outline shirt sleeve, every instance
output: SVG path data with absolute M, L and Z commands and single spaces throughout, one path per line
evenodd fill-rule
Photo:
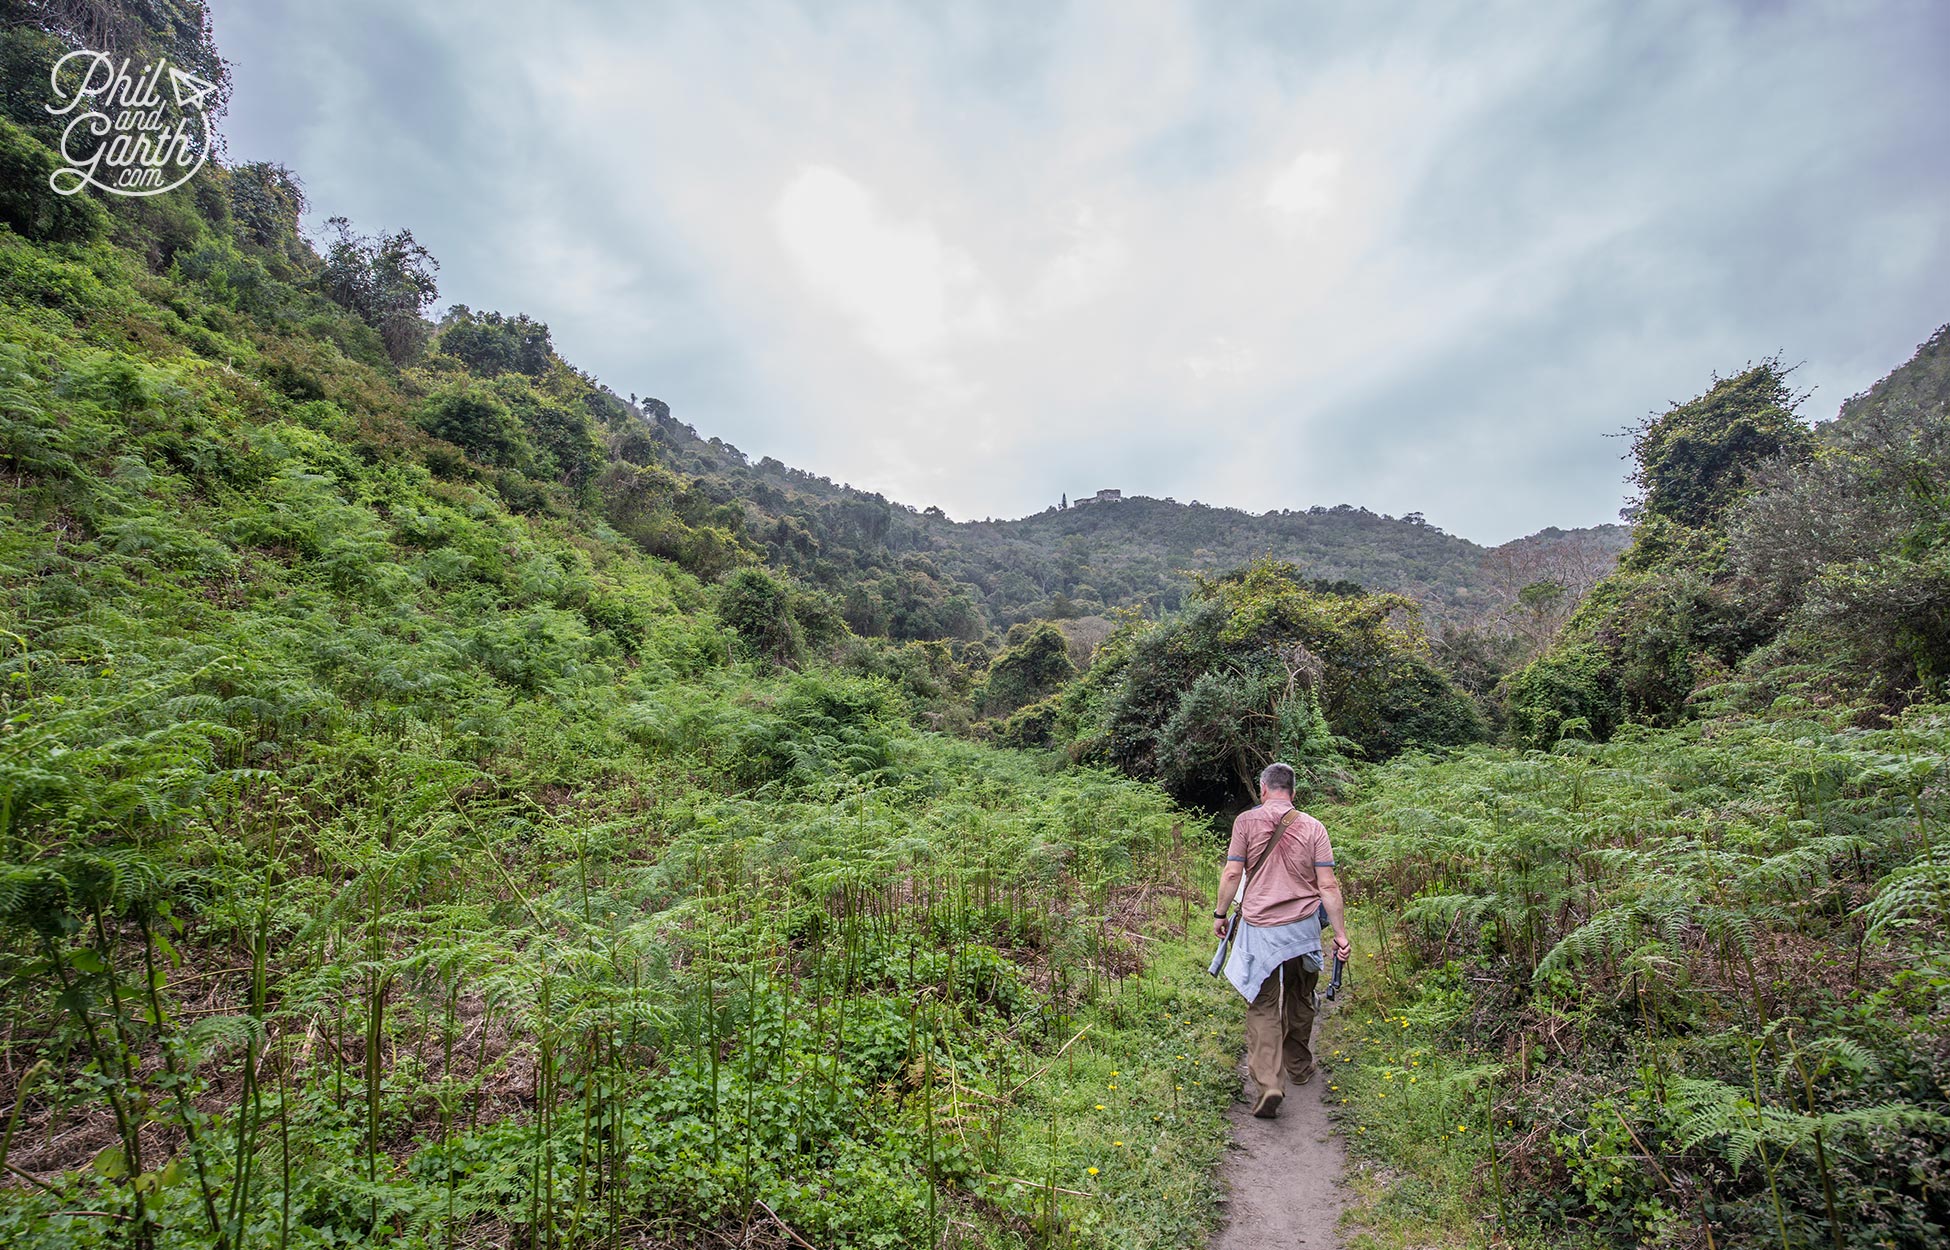
M 1310 818 L 1310 829 L 1314 867 L 1335 867 L 1334 854 L 1329 835 L 1323 824 Z
M 1245 818 L 1243 812 L 1234 822 L 1226 856 L 1228 862 L 1245 863 L 1246 834 L 1245 829 Z

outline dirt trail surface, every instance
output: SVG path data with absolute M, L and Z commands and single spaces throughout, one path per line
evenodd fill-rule
M 1249 1103 L 1238 1103 L 1229 1114 L 1235 1141 L 1221 1169 L 1228 1188 L 1226 1224 L 1211 1242 L 1213 1250 L 1287 1250 L 1296 1246 L 1312 1250 L 1340 1250 L 1336 1226 L 1347 1200 L 1340 1186 L 1346 1154 L 1322 1098 L 1328 1080 L 1319 1071 L 1306 1086 L 1288 1089 L 1278 1118 L 1263 1120 L 1252 1117 Z M 1241 1070 L 1248 1092 L 1255 1092 Z

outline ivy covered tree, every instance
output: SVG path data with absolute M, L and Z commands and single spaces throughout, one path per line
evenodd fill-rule
M 758 568 L 743 568 L 726 579 L 718 603 L 718 618 L 735 633 L 747 657 L 785 667 L 796 665 L 804 656 L 804 636 L 791 611 L 789 592 L 783 583 Z
M 477 384 L 448 388 L 429 398 L 422 411 L 419 423 L 427 432 L 462 449 L 471 458 L 485 465 L 513 468 L 532 467 L 532 453 L 511 410 L 499 396 L 485 386 Z
M 1216 807 L 1250 799 L 1252 776 L 1271 759 L 1284 758 L 1302 770 L 1304 783 L 1316 790 L 1332 783 L 1347 753 L 1385 759 L 1413 746 L 1464 743 L 1484 736 L 1483 720 L 1474 703 L 1434 667 L 1414 603 L 1405 597 L 1319 587 L 1290 563 L 1263 558 L 1221 577 L 1195 577 L 1192 606 L 1155 624 L 1133 616 L 1100 647 L 1092 667 L 1065 702 L 1075 728 L 1073 753 L 1160 781 L 1182 799 Z
M 847 631 L 835 605 L 824 595 L 755 567 L 744 567 L 727 576 L 720 592 L 717 613 L 719 620 L 733 631 L 745 656 L 760 663 L 791 668 L 801 667 L 808 658 L 846 637 Z
M 1634 537 L 1616 572 L 1592 589 L 1548 649 L 1507 681 L 1511 719 L 1526 744 L 1547 747 L 1568 731 L 1602 738 L 1623 722 L 1672 725 L 1690 714 L 1690 700 L 1703 683 L 1716 681 L 1774 635 L 1781 621 L 1773 612 L 1757 610 L 1748 585 L 1726 570 L 1730 530 L 1762 482 L 1811 460 L 1817 438 L 1795 413 L 1801 400 L 1788 385 L 1788 368 L 1772 357 L 1727 378 L 1716 377 L 1706 393 L 1644 421 L 1633 430 Z
M 1003 715 L 1053 694 L 1076 676 L 1077 670 L 1069 655 L 1067 639 L 1054 625 L 1044 622 L 1022 630 L 1021 640 L 1004 650 L 991 667 L 982 694 L 982 713 L 992 716 Z
M 1636 488 L 1634 545 L 1621 562 L 1628 568 L 1646 568 L 1712 547 L 1701 533 L 1719 530 L 1733 505 L 1745 495 L 1760 467 L 1776 459 L 1801 460 L 1813 453 L 1814 437 L 1795 412 L 1804 397 L 1794 394 L 1787 379 L 1790 369 L 1773 357 L 1727 378 L 1717 378 L 1703 395 L 1643 421 L 1633 429 L 1631 482 Z
M 318 280 L 320 292 L 376 330 L 394 363 L 405 363 L 419 354 L 431 332 L 423 316 L 436 298 L 438 262 L 407 228 L 379 237 L 358 234 L 345 216 L 335 216 L 326 223 L 333 233 Z
M 1845 402 L 1837 419 L 1817 429 L 1825 454 L 1770 467 L 1730 527 L 1728 565 L 1743 587 L 1750 613 L 1781 622 L 1781 633 L 1749 667 L 1755 702 L 1768 701 L 1796 686 L 1825 699 L 1868 699 L 1892 709 L 1919 698 L 1941 698 L 1950 691 L 1950 326 L 1944 326 L 1920 346 L 1912 360 L 1871 389 Z M 1772 678 L 1761 671 L 1762 662 L 1780 672 Z
M 466 305 L 454 305 L 442 320 L 438 343 L 439 350 L 460 360 L 470 371 L 489 378 L 508 371 L 534 378 L 547 372 L 555 357 L 548 325 L 523 314 L 505 316 L 498 312 L 473 313 Z
M 225 180 L 236 238 L 248 250 L 265 258 L 275 276 L 287 281 L 316 269 L 320 261 L 302 234 L 301 221 L 308 205 L 299 176 L 281 164 L 253 162 L 226 170 Z

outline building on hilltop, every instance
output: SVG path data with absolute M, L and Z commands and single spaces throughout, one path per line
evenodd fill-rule
M 1121 500 L 1121 490 L 1115 489 L 1101 489 L 1093 496 L 1079 497 L 1071 506 L 1080 506 L 1086 504 L 1098 502 L 1116 502 Z

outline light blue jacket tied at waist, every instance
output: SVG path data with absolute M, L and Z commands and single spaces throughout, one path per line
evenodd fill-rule
M 1210 971 L 1216 976 L 1220 971 L 1220 960 L 1224 958 L 1224 975 L 1249 1003 L 1255 1000 L 1264 982 L 1285 962 L 1296 957 L 1312 956 L 1306 966 L 1317 973 L 1322 967 L 1320 936 L 1322 927 L 1320 913 L 1316 913 L 1300 921 L 1276 926 L 1256 926 L 1241 920 L 1228 957 L 1224 946 L 1215 955 Z

